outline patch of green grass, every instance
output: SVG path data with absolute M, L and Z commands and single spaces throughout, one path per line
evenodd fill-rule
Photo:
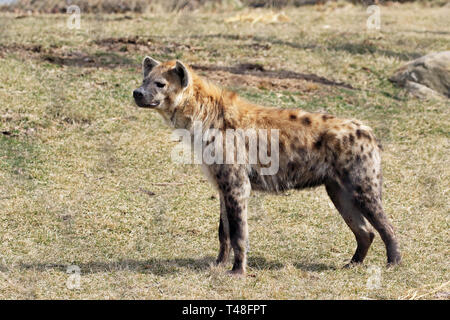
M 23 181 L 36 179 L 44 182 L 46 174 L 45 170 L 43 167 L 43 160 L 41 159 L 40 148 L 35 142 L 21 138 L 17 138 L 18 131 L 13 131 L 9 133 L 13 136 L 0 135 L 0 168 L 4 173 L 9 175 L 10 179 L 15 179 Z

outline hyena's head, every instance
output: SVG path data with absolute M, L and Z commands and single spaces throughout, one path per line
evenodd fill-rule
M 143 82 L 140 87 L 133 91 L 133 96 L 136 103 L 139 107 L 146 108 L 153 108 L 163 112 L 168 112 L 179 105 L 183 97 L 183 93 L 190 85 L 192 81 L 190 72 L 186 66 L 180 61 L 170 61 L 161 63 L 150 57 L 145 57 L 143 61 Z

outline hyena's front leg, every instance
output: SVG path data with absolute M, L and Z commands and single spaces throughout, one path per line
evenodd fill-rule
M 231 245 L 234 253 L 234 265 L 230 273 L 240 275 L 245 274 L 247 258 L 246 257 L 246 246 L 248 239 L 247 212 L 247 199 L 244 199 L 236 195 L 228 194 L 225 201 L 226 205 L 228 221 L 229 222 L 230 238 Z
M 225 264 L 228 260 L 231 247 L 230 244 L 230 239 L 229 226 L 225 201 L 223 194 L 220 191 L 220 213 L 219 232 L 220 250 L 216 262 L 218 265 Z
M 250 192 L 250 184 L 244 168 L 240 166 L 232 166 L 222 165 L 220 171 L 217 175 L 218 185 L 224 201 L 229 231 L 230 243 L 234 253 L 234 262 L 231 274 L 241 275 L 245 274 L 246 266 L 246 246 L 248 239 L 247 214 L 247 205 Z

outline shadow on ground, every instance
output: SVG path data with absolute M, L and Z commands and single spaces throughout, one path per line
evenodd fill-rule
M 190 37 L 195 38 L 203 39 L 214 38 L 221 38 L 229 40 L 236 40 L 238 41 L 251 39 L 253 41 L 260 43 L 268 43 L 272 45 L 276 45 L 287 46 L 295 49 L 308 50 L 306 49 L 318 50 L 345 51 L 351 54 L 377 54 L 383 56 L 392 57 L 407 61 L 417 58 L 423 55 L 423 53 L 415 52 L 397 52 L 392 50 L 380 48 L 379 46 L 373 43 L 361 42 L 353 42 L 349 41 L 340 43 L 334 43 L 326 45 L 310 44 L 301 44 L 269 37 L 252 36 L 229 34 L 225 34 L 217 33 L 219 34 L 198 35 Z
M 338 82 L 321 77 L 314 74 L 307 74 L 286 70 L 267 70 L 261 65 L 257 64 L 243 63 L 232 67 L 209 65 L 190 65 L 195 70 L 211 72 L 212 71 L 223 71 L 234 74 L 245 75 L 249 75 L 253 76 L 270 78 L 281 79 L 293 79 L 304 80 L 319 83 L 324 85 L 337 86 L 346 88 L 351 89 L 355 89 L 350 85 L 342 82 Z
M 293 264 L 296 269 L 299 269 L 305 271 L 312 271 L 319 272 L 329 270 L 335 270 L 337 269 L 333 266 L 320 263 L 312 263 L 298 262 Z
M 133 60 L 112 52 L 98 52 L 94 55 L 90 55 L 83 52 L 74 51 L 74 52 L 59 54 L 52 53 L 43 55 L 42 58 L 44 61 L 61 66 L 81 67 L 84 68 L 86 67 L 107 68 L 113 69 L 118 67 L 125 66 L 136 65 L 136 62 Z
M 82 263 L 74 263 L 73 265 L 77 266 L 81 269 L 81 274 L 89 274 L 106 272 L 129 271 L 140 273 L 149 273 L 157 275 L 163 275 L 174 274 L 178 272 L 180 268 L 192 270 L 203 271 L 209 269 L 215 262 L 215 257 L 211 256 L 206 256 L 197 259 L 189 258 L 160 259 L 138 260 L 129 259 L 109 262 L 97 261 Z M 259 256 L 254 257 L 249 257 L 248 264 L 249 268 L 256 270 L 279 270 L 285 266 L 277 261 L 271 261 Z M 26 264 L 18 264 L 18 268 L 22 270 L 47 271 L 52 269 L 66 272 L 70 265 L 66 264 L 48 263 L 38 263 Z M 315 271 L 334 270 L 334 267 L 323 264 L 312 264 L 300 262 L 294 264 L 295 268 L 307 271 Z M 7 271 L 6 266 L 0 266 L 0 270 Z

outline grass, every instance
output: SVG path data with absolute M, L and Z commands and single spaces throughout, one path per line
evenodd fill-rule
M 448 8 L 431 8 L 408 4 L 381 7 L 381 30 L 377 32 L 365 30 L 366 13 L 363 7 L 304 7 L 288 11 L 291 22 L 275 24 L 224 23 L 234 12 L 194 12 L 133 15 L 82 15 L 81 30 L 67 29 L 67 15 L 38 15 L 17 19 L 12 14 L 2 13 L 0 19 L 0 261 L 0 299 L 51 299 L 190 299 L 449 299 L 449 100 L 416 100 L 386 81 L 395 69 L 409 60 L 433 51 L 449 50 Z M 130 93 L 141 81 L 140 61 L 147 54 L 159 59 L 178 58 L 193 65 L 231 67 L 241 63 L 257 63 L 271 71 L 291 70 L 303 76 L 310 74 L 351 85 L 354 89 L 299 79 L 251 75 L 228 69 L 198 71 L 205 76 L 236 91 L 251 101 L 269 105 L 325 111 L 343 117 L 356 117 L 372 126 L 383 144 L 384 196 L 385 209 L 396 228 L 404 258 L 402 267 L 386 269 L 384 247 L 378 235 L 364 265 L 350 269 L 341 269 L 355 249 L 354 237 L 332 205 L 323 188 L 301 191 L 290 191 L 282 195 L 253 194 L 249 206 L 250 251 L 248 276 L 241 280 L 228 277 L 224 269 L 211 266 L 219 249 L 217 236 L 219 204 L 215 193 L 197 167 L 170 162 L 170 131 L 157 114 L 134 108 Z M 81 287 L 72 291 L 66 285 L 70 264 L 81 268 Z M 381 267 L 381 288 L 369 289 L 370 266 Z

